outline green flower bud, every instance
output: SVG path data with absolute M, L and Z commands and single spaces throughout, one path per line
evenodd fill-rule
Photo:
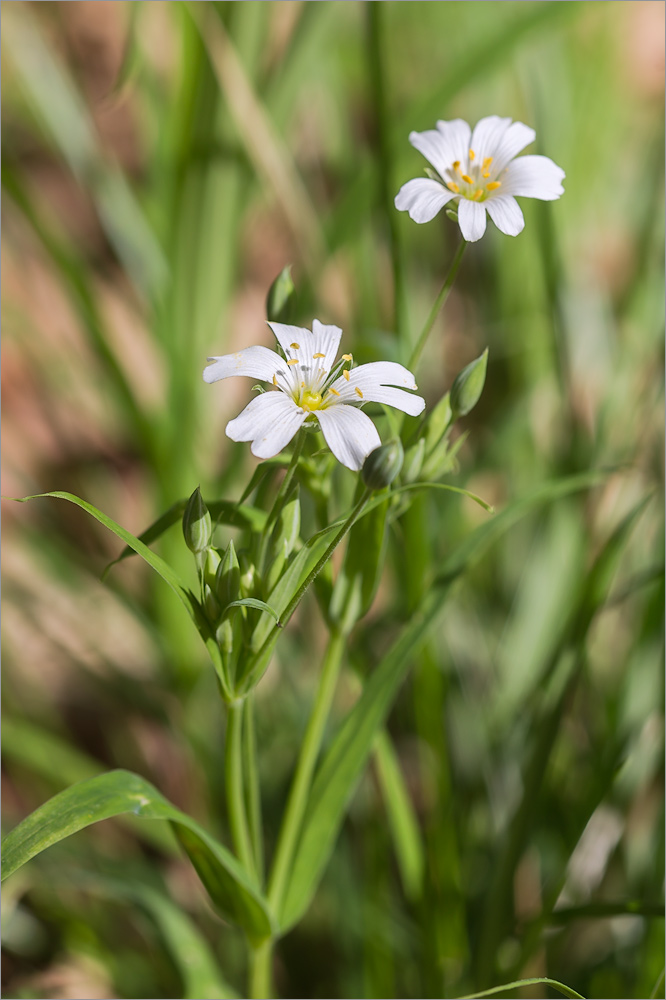
M 220 605 L 211 587 L 207 584 L 204 585 L 204 607 L 205 613 L 209 621 L 213 624 L 218 620 L 221 610 Z
M 420 438 L 417 443 L 411 446 L 406 452 L 404 464 L 402 470 L 402 481 L 405 483 L 411 483 L 417 480 L 422 467 L 425 451 L 425 438 Z
M 457 210 L 453 207 L 449 207 L 445 209 L 445 213 L 450 220 L 454 222 L 458 222 L 458 214 Z
M 240 593 L 242 598 L 259 596 L 256 592 L 258 586 L 259 580 L 255 565 L 251 561 L 247 552 L 243 551 L 240 554 Z
M 223 558 L 217 568 L 214 587 L 215 595 L 223 610 L 230 603 L 238 599 L 240 595 L 240 568 L 233 541 L 230 541 Z
M 487 347 L 483 354 L 466 366 L 457 376 L 452 386 L 450 395 L 453 418 L 456 419 L 469 413 L 478 402 L 484 386 L 486 374 L 488 351 Z
M 233 650 L 234 641 L 233 626 L 229 618 L 225 618 L 218 626 L 216 632 L 216 640 L 223 654 L 226 664 Z
M 216 574 L 221 561 L 220 554 L 217 549 L 209 548 L 206 553 L 204 567 L 203 571 L 204 575 L 204 583 L 208 585 L 215 592 L 215 584 Z
M 365 459 L 361 472 L 362 479 L 366 486 L 373 490 L 379 490 L 390 485 L 399 473 L 402 467 L 404 456 L 403 446 L 398 438 L 392 440 L 372 451 Z
M 183 517 L 183 530 L 185 541 L 188 547 L 195 555 L 199 555 L 209 548 L 212 538 L 212 523 L 210 514 L 201 496 L 199 487 L 197 487 L 189 499 Z
M 452 413 L 450 401 L 450 393 L 447 392 L 438 402 L 432 410 L 426 422 L 425 429 L 425 446 L 426 454 L 429 455 L 439 443 L 446 432 L 449 428 L 452 422 Z
M 280 273 L 274 281 L 268 293 L 266 303 L 267 320 L 283 323 L 291 323 L 295 310 L 295 287 L 291 275 L 291 265 L 287 265 Z

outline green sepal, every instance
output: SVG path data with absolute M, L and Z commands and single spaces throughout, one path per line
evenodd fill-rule
M 469 413 L 477 403 L 482 393 L 485 382 L 487 368 L 488 348 L 486 348 L 483 353 L 469 364 L 456 376 L 450 392 L 451 407 L 454 420 Z
M 198 485 L 187 502 L 182 521 L 183 533 L 187 546 L 193 554 L 198 555 L 204 554 L 212 542 L 212 521 L 210 513 L 201 495 Z

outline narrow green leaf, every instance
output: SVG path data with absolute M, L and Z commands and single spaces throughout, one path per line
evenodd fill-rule
M 529 496 L 510 505 L 491 521 L 475 529 L 446 562 L 441 572 L 427 592 L 423 602 L 369 679 L 359 700 L 343 722 L 320 768 L 313 785 L 296 858 L 279 918 L 283 932 L 299 920 L 308 907 L 331 854 L 349 801 L 365 767 L 378 731 L 384 724 L 399 689 L 407 674 L 414 655 L 437 620 L 452 585 L 487 549 L 492 542 L 523 516 L 540 505 L 589 487 L 600 481 L 603 474 L 596 472 L 546 484 Z
M 171 566 L 153 552 L 139 539 L 91 504 L 70 493 L 61 491 L 54 491 L 20 498 L 10 498 L 22 503 L 29 500 L 49 497 L 67 500 L 83 509 L 111 531 L 147 562 L 162 578 L 170 587 L 186 608 L 205 644 L 214 665 L 224 693 L 228 694 L 224 672 L 221 664 L 220 651 L 199 602 Z
M 542 984 L 549 985 L 560 992 L 563 996 L 577 1000 L 584 1000 L 584 997 L 569 987 L 555 980 L 545 977 L 539 977 L 519 980 L 460 998 L 460 1000 L 478 1000 L 485 997 L 495 995 L 509 990 L 531 985 Z
M 47 848 L 93 823 L 119 815 L 132 814 L 145 819 L 169 820 L 177 838 L 186 852 L 215 905 L 224 917 L 240 925 L 252 939 L 259 941 L 271 934 L 272 922 L 266 902 L 254 886 L 236 858 L 192 819 L 169 803 L 150 783 L 128 771 L 116 770 L 74 785 L 49 800 L 22 821 L 3 841 L 2 864 L 2 879 L 7 878 L 32 858 Z
M 236 607 L 248 607 L 256 609 L 260 611 L 266 612 L 272 616 L 279 626 L 280 622 L 278 613 L 270 606 L 266 603 L 258 599 L 252 598 L 243 598 L 238 600 L 230 602 L 227 606 L 227 608 Z
M 375 762 L 401 878 L 406 896 L 413 901 L 420 896 L 425 868 L 425 854 L 418 822 L 393 745 L 386 730 L 381 730 L 378 734 L 375 743 Z

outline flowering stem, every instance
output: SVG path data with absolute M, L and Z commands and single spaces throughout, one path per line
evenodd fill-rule
M 249 1000 L 268 1000 L 272 995 L 271 969 L 273 940 L 269 938 L 250 950 L 249 985 Z
M 263 840 L 261 802 L 257 764 L 257 758 L 254 719 L 254 701 L 253 692 L 250 692 L 244 702 L 243 734 L 244 752 L 244 765 L 247 776 L 247 805 L 250 834 L 257 877 L 260 885 L 263 881 Z
M 438 314 L 446 301 L 454 281 L 468 241 L 463 239 L 459 245 L 441 289 L 409 358 L 407 365 L 410 371 L 415 371 L 427 340 Z
M 336 628 L 331 633 L 323 664 L 313 708 L 306 728 L 294 777 L 283 818 L 268 886 L 268 900 L 275 914 L 280 912 L 286 883 L 291 867 L 297 840 L 301 827 L 313 775 L 338 678 L 347 636 L 347 631 Z
M 258 562 L 259 572 L 263 571 L 268 546 L 272 530 L 284 507 L 288 492 L 292 483 L 304 444 L 306 432 L 302 427 L 295 438 L 291 460 L 267 518 L 262 537 Z
M 242 745 L 242 719 L 244 710 L 242 700 L 228 703 L 228 710 L 225 755 L 225 781 L 228 813 L 233 843 L 237 855 L 250 877 L 254 878 L 256 874 L 247 820 L 243 788 Z

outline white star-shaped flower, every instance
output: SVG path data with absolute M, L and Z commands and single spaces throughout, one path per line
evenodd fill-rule
M 564 171 L 546 156 L 530 155 L 514 159 L 535 137 L 535 131 L 524 124 L 496 116 L 480 119 L 472 132 L 468 123 L 462 120 L 438 121 L 436 129 L 423 132 L 410 132 L 409 142 L 425 156 L 437 173 L 437 178 L 418 178 L 404 184 L 395 198 L 395 207 L 401 211 L 408 211 L 411 218 L 418 223 L 429 222 L 448 202 L 457 202 L 458 220 L 464 240 L 471 242 L 479 240 L 486 230 L 486 212 L 501 232 L 513 236 L 518 235 L 524 227 L 524 217 L 514 196 L 522 196 L 554 201 L 563 194 Z
M 325 325 L 314 319 L 312 330 L 273 322 L 268 324 L 276 336 L 282 355 L 262 346 L 253 346 L 229 355 L 207 358 L 211 363 L 203 372 L 204 381 L 210 383 L 236 375 L 242 375 L 272 383 L 274 391 L 260 392 L 226 428 L 226 434 L 234 441 L 251 441 L 251 451 L 258 458 L 266 459 L 275 456 L 288 444 L 303 424 L 317 420 L 328 446 L 339 461 L 354 472 L 360 470 L 367 455 L 382 444 L 372 420 L 359 408 L 368 402 L 378 402 L 395 407 L 411 415 L 418 415 L 425 407 L 424 399 L 406 390 L 417 390 L 413 374 L 401 365 L 393 362 L 376 362 L 353 367 L 352 355 L 346 354 L 336 363 L 342 329 Z

